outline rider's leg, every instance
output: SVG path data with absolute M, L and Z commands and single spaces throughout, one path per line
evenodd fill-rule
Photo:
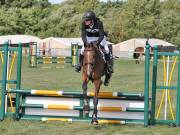
M 106 71 L 104 83 L 105 86 L 108 86 L 110 78 L 111 78 L 112 68 L 111 64 L 110 60 L 111 62 L 110 55 L 110 51 L 107 55 L 107 53 L 105 54 L 106 64 Z
M 105 86 L 108 86 L 111 75 L 111 74 L 113 71 L 112 72 L 112 67 L 111 62 L 112 64 L 111 59 L 111 54 L 108 46 L 106 40 L 106 39 L 105 37 L 101 43 L 102 46 L 104 46 L 105 52 L 106 66 L 107 70 L 106 68 L 107 71 L 104 83 Z
M 84 51 L 84 47 L 82 47 L 79 57 L 79 65 L 78 63 L 75 67 L 76 72 L 80 72 L 81 71 L 82 63 L 83 65 L 83 60 L 84 56 L 83 55 Z
M 108 72 L 112 73 L 113 71 L 112 66 L 111 62 L 112 64 L 111 59 L 111 54 L 109 48 L 107 44 L 104 45 L 105 50 L 105 54 L 106 64 Z

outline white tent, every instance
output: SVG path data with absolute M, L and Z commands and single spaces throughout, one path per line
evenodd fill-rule
M 38 43 L 36 44 L 40 43 L 41 39 L 38 37 L 33 36 L 29 35 L 7 35 L 5 36 L 0 36 L 0 44 L 3 44 L 5 42 L 10 41 L 10 43 L 14 44 L 18 44 L 19 42 L 23 43 L 36 42 Z
M 129 40 L 116 44 L 117 45 L 113 45 L 113 52 L 115 56 L 122 57 L 127 57 L 131 58 L 133 55 L 134 50 L 138 47 L 145 47 L 147 39 L 143 38 L 134 38 Z M 170 46 L 174 46 L 174 45 L 165 41 L 158 39 L 157 39 L 151 38 L 153 39 L 149 39 L 149 41 L 148 41 L 153 48 L 155 45 Z
M 71 56 L 71 44 L 77 44 L 82 47 L 83 43 L 81 38 L 60 38 L 50 37 L 42 40 L 41 41 L 39 48 L 38 46 L 39 54 L 39 55 L 43 55 L 42 52 L 44 49 L 45 55 L 52 56 Z
M 40 49 L 44 44 L 46 47 L 47 48 L 71 48 L 71 44 L 77 44 L 81 46 L 83 45 L 83 43 L 81 39 L 82 38 L 60 38 L 51 37 L 41 40 Z
M 78 37 L 80 38 L 60 38 L 51 37 L 41 40 L 40 46 L 38 47 L 39 53 L 39 55 L 42 55 L 42 50 L 45 50 L 45 55 L 52 56 L 70 56 L 71 54 L 71 44 L 78 44 L 79 46 L 83 46 L 84 42 L 83 44 L 82 38 Z M 113 43 L 107 42 L 108 44 L 112 44 Z
M 36 42 L 37 43 L 37 47 L 40 43 L 41 39 L 39 37 L 28 35 L 8 35 L 4 36 L 0 36 L 0 44 L 3 44 L 8 41 L 9 42 L 12 44 L 18 44 L 20 42 L 24 44 L 25 43 Z M 29 50 L 29 48 L 23 48 L 23 54 L 26 55 L 28 54 Z

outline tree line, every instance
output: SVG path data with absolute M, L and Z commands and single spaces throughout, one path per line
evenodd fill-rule
M 180 46 L 180 0 L 167 0 L 163 1 L 157 0 L 128 0 L 124 2 L 120 0 L 108 1 L 107 3 L 96 0 L 69 0 L 64 2 L 60 4 L 52 4 L 47 1 L 49 0 L 0 0 L 0 35 L 15 34 L 27 34 L 37 36 L 44 38 L 52 36 L 55 37 L 79 37 L 81 34 L 81 27 L 82 17 L 85 11 L 89 10 L 93 10 L 102 21 L 103 21 L 105 30 L 108 34 L 109 41 L 116 43 L 132 38 L 158 38 Z

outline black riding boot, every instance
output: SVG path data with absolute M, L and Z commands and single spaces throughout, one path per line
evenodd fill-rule
M 110 52 L 109 54 L 105 54 L 106 64 L 107 74 L 111 74 L 113 72 L 111 63 Z
M 83 61 L 83 58 L 84 56 L 80 54 L 79 57 L 79 65 L 78 63 L 75 67 L 75 71 L 79 73 L 80 73 Z

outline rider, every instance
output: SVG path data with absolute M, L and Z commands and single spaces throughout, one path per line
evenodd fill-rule
M 100 45 L 104 47 L 105 51 L 105 55 L 106 63 L 108 65 L 106 65 L 109 72 L 112 72 L 112 68 L 110 64 L 110 53 L 106 40 L 105 32 L 104 31 L 103 24 L 96 16 L 94 12 L 92 11 L 88 11 L 84 14 L 83 18 L 82 27 L 82 32 L 81 36 L 85 46 L 87 43 L 99 46 Z M 81 69 L 83 61 L 84 45 L 81 50 L 81 52 L 79 58 L 79 63 L 81 63 L 76 66 L 76 71 L 79 72 L 81 71 Z

